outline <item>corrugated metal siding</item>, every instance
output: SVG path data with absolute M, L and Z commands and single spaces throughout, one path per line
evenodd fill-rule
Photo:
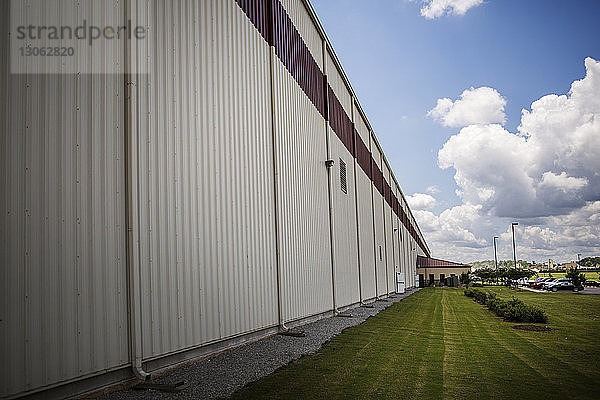
M 337 307 L 349 305 L 360 301 L 357 237 L 355 200 L 356 196 L 354 182 L 355 178 L 353 165 L 354 161 L 352 156 L 336 135 L 330 133 L 331 158 L 336 162 L 331 170 L 332 178 L 333 224 L 334 258 L 336 302 Z M 340 159 L 346 164 L 347 194 L 341 190 L 340 166 Z
M 399 229 L 399 223 L 397 215 L 397 208 L 396 187 L 395 183 L 392 183 L 392 195 L 395 205 L 392 210 L 391 216 L 392 224 L 393 262 L 394 272 L 392 275 L 392 286 L 396 291 L 396 272 L 405 272 L 401 270 L 400 258 L 399 237 L 400 232 Z
M 273 19 L 273 37 L 276 54 L 286 67 L 289 72 L 319 111 L 324 118 L 326 114 L 324 84 L 323 74 L 321 69 L 323 65 L 318 65 L 297 29 L 281 4 L 278 0 L 271 0 Z
M 284 319 L 288 321 L 331 310 L 332 306 L 331 246 L 329 228 L 328 181 L 325 163 L 327 156 L 327 148 L 325 130 L 325 121 L 282 64 L 277 58 L 274 63 L 275 79 L 275 126 L 277 138 L 276 161 L 278 170 L 277 185 L 279 210 L 278 211 L 282 289 Z
M 364 143 L 368 143 L 370 139 L 370 133 L 367 122 L 363 117 L 356 104 L 357 103 L 353 103 L 354 108 L 353 115 L 354 117 L 353 121 L 355 125 L 355 129 L 357 130 L 360 137 Z
M 132 88 L 133 184 L 140 197 L 135 202 L 134 268 L 141 270 L 143 355 L 147 360 L 277 324 L 276 223 L 279 229 L 283 316 L 285 322 L 331 310 L 333 304 L 327 168 L 327 115 L 332 129 L 330 155 L 336 162 L 333 172 L 334 242 L 337 307 L 359 301 L 359 275 L 362 286 L 361 298 L 367 299 L 395 291 L 394 267 L 401 252 L 413 276 L 417 253 L 428 252 L 406 204 L 401 212 L 391 170 L 383 166 L 383 158 L 329 52 L 323 61 L 323 39 L 301 0 L 169 1 L 148 0 L 134 3 L 132 20 L 147 24 L 150 37 L 132 51 L 131 60 L 150 73 L 136 76 Z M 1 394 L 14 394 L 125 365 L 129 361 L 125 253 L 124 81 L 118 75 L 8 76 L 6 40 L 0 49 L 1 96 L 12 99 L 0 112 L 2 161 L 0 172 L 6 190 L 0 197 L 3 289 L 0 326 L 2 347 Z M 348 195 L 338 190 L 339 157 L 347 163 Z M 399 213 L 405 251 L 399 252 L 394 241 L 395 213 Z M 124 6 L 116 1 L 93 4 L 96 14 Z M 73 9 L 44 11 L 88 14 L 77 1 Z M 123 64 L 123 54 L 107 55 L 106 62 Z M 276 211 L 275 187 L 279 206 Z
M 1 96 L 4 100 L 0 120 L 2 131 L 0 176 L 2 180 L 1 254 L 2 282 L 1 332 L 2 346 L 1 396 L 25 392 L 126 364 L 128 360 L 125 251 L 123 103 L 123 81 L 120 75 L 9 75 L 6 41 L 3 37 L 0 55 Z M 115 5 L 107 1 L 103 7 L 95 7 L 95 13 L 102 13 L 109 20 Z M 57 14 L 52 2 L 32 12 Z M 105 59 L 107 63 L 123 61 L 122 54 L 116 52 Z M 68 11 L 88 14 L 85 2 Z M 1 13 L 7 19 L 8 2 L 3 2 Z
M 385 244 L 384 209 L 383 207 L 384 199 L 380 191 L 376 189 L 378 185 L 375 178 L 373 181 L 374 189 L 372 193 L 373 213 L 375 253 L 377 295 L 380 296 L 387 293 L 387 289 Z M 374 142 L 374 138 L 371 138 L 371 151 L 373 159 L 373 171 L 379 171 L 379 186 L 381 187 L 383 176 L 380 171 L 381 161 L 381 154 Z
M 298 0 L 279 0 L 291 20 L 305 43 L 320 69 L 323 70 L 322 38 L 321 37 L 302 1 Z
M 235 0 L 239 6 L 266 41 L 271 45 L 273 45 L 273 33 L 271 28 L 272 22 L 271 3 L 275 0 Z
M 358 242 L 360 253 L 361 296 L 363 300 L 372 298 L 376 296 L 375 277 L 375 255 L 374 251 L 375 247 L 373 219 L 372 186 L 371 180 L 362 169 L 357 167 L 356 169 L 358 216 L 359 239 Z
M 326 63 L 327 78 L 328 82 L 343 108 L 348 116 L 352 116 L 352 99 L 351 94 L 346 85 L 329 51 L 327 51 L 325 56 L 327 65 Z
M 391 187 L 387 184 L 386 185 L 386 193 L 387 201 L 384 202 L 384 213 L 386 252 L 386 269 L 387 287 L 389 292 L 395 292 L 396 288 L 395 267 L 394 240 L 393 223 L 392 225 L 393 217 L 393 213 L 392 208 L 389 203 L 391 203 Z M 386 183 L 391 183 L 391 175 L 389 167 L 385 163 L 383 168 Z
M 405 270 L 410 274 L 412 269 L 415 267 L 411 265 L 410 261 L 412 245 L 412 239 L 408 231 L 404 225 L 402 225 L 403 234 L 404 240 L 404 244 L 403 248 L 404 252 L 404 256 Z M 403 197 L 401 197 L 400 204 L 402 212 L 402 215 L 406 216 L 405 210 L 407 209 L 407 205 Z
M 139 184 L 140 198 L 140 261 L 142 268 L 143 355 L 145 359 L 274 325 L 277 321 L 276 275 L 270 66 L 271 49 L 235 2 L 189 0 L 148 2 L 147 17 L 150 33 L 147 48 L 137 49 L 137 62 L 148 60 L 148 75 L 141 75 L 136 85 Z
M 354 143 L 354 132 L 351 119 L 344 110 L 335 94 L 330 86 L 327 86 L 327 92 L 328 96 L 327 98 L 329 123 L 335 134 L 341 141 L 348 151 L 353 160 L 355 152 Z

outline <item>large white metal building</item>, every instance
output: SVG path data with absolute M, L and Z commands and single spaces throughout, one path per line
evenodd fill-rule
M 430 254 L 376 136 L 309 2 L 302 0 L 159 0 L 94 2 L 94 7 L 73 0 L 71 13 L 117 13 L 147 26 L 148 40 L 125 45 L 103 59 L 124 73 L 11 73 L 9 64 L 8 1 L 1 5 L 3 35 L 0 46 L 0 107 L 1 247 L 2 289 L 0 319 L 2 399 L 22 396 L 65 397 L 97 390 L 137 377 L 142 378 L 193 359 L 395 293 L 400 279 L 409 288 L 415 286 L 416 257 Z M 125 73 L 129 67 L 145 73 Z

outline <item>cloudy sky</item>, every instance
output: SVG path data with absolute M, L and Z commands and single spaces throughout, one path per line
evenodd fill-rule
M 541 262 L 550 258 L 560 262 L 600 255 L 600 44 L 597 27 L 600 14 L 600 0 L 387 0 L 369 1 L 337 0 L 311 0 L 387 155 L 434 257 L 468 262 L 493 258 L 492 238 L 497 235 L 499 259 L 512 259 L 511 222 L 518 222 L 516 233 L 518 259 Z

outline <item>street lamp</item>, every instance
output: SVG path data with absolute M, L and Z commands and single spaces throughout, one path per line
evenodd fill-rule
M 495 264 L 496 280 L 496 284 L 498 284 L 498 273 L 497 254 L 497 250 L 496 239 L 499 237 L 495 236 L 493 237 L 494 247 L 494 254 Z
M 498 239 L 498 237 L 496 236 L 493 237 L 494 249 L 495 266 L 496 272 L 498 268 L 497 259 L 497 250 L 496 239 Z
M 515 238 L 514 227 L 519 224 L 517 222 L 513 222 L 511 225 L 512 231 L 513 249 L 514 263 L 515 270 L 517 267 L 516 248 L 515 243 Z
M 579 252 L 577 255 L 578 260 L 576 269 L 577 268 L 580 266 L 580 258 L 581 254 Z

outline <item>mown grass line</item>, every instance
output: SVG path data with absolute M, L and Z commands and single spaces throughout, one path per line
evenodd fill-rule
M 307 356 L 236 392 L 233 399 L 287 399 L 320 398 L 377 399 L 381 398 L 478 399 L 598 398 L 597 384 L 600 378 L 600 296 L 580 296 L 568 297 L 518 292 L 504 288 L 493 288 L 502 297 L 514 295 L 547 311 L 553 332 L 530 332 L 512 329 L 513 323 L 505 322 L 462 294 L 462 290 L 432 288 L 422 290 L 396 304 L 360 325 L 347 330 L 332 340 L 314 355 Z M 568 300 L 569 304 L 562 303 L 561 298 Z
M 474 352 L 468 350 L 468 340 L 462 333 L 464 326 L 464 322 L 459 321 L 460 313 L 457 309 L 456 302 L 452 301 L 451 296 L 444 290 L 443 306 L 444 304 L 444 331 L 445 345 L 444 370 L 444 392 L 448 398 L 460 398 L 468 394 L 468 396 L 479 396 L 483 394 L 481 386 L 477 384 L 480 376 L 482 376 L 483 370 L 475 358 Z

